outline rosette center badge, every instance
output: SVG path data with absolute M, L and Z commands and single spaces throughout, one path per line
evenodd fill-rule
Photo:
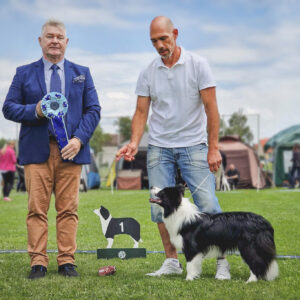
M 42 111 L 46 118 L 52 119 L 54 117 L 63 117 L 66 113 L 68 109 L 68 104 L 67 100 L 63 94 L 56 92 L 50 92 L 43 97 L 41 105 Z

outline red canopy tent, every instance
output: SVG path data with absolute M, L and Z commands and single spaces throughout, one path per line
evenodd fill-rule
M 262 188 L 266 185 L 265 179 L 259 165 L 259 161 L 253 149 L 248 145 L 244 143 L 236 136 L 226 136 L 219 139 L 219 147 L 222 152 L 225 153 L 227 163 L 225 173 L 228 169 L 230 164 L 234 164 L 240 173 L 240 178 L 237 188 Z

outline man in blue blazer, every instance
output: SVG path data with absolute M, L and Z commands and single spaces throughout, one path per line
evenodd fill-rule
M 33 279 L 40 278 L 46 275 L 48 263 L 47 246 L 48 224 L 47 217 L 52 191 L 55 196 L 55 205 L 57 212 L 56 222 L 58 253 L 57 260 L 59 273 L 65 276 L 78 276 L 75 266 L 76 235 L 78 222 L 77 208 L 81 169 L 82 164 L 90 164 L 90 151 L 88 143 L 100 119 L 100 107 L 96 90 L 89 69 L 66 60 L 64 56 L 68 41 L 64 24 L 56 20 L 48 20 L 43 26 L 39 42 L 44 56 L 39 61 L 17 68 L 17 70 L 3 106 L 3 113 L 6 119 L 21 123 L 21 127 L 19 139 L 19 161 L 24 167 L 29 209 L 27 217 L 28 245 L 28 251 L 31 261 L 31 270 L 28 278 Z M 54 91 L 63 93 L 68 101 L 68 109 L 65 119 L 68 138 L 68 144 L 60 151 L 52 130 L 50 121 L 44 117 L 41 108 L 41 100 L 46 93 Z

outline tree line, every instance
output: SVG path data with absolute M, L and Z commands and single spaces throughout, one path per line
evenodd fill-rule
M 250 144 L 253 140 L 253 134 L 250 128 L 247 124 L 248 119 L 246 115 L 244 115 L 242 110 L 240 110 L 232 114 L 227 123 L 220 117 L 220 123 L 219 138 L 230 135 L 236 135 L 245 143 Z M 100 125 L 99 125 L 96 130 L 90 142 L 91 146 L 96 153 L 101 151 L 103 146 L 107 143 L 111 141 L 111 135 L 104 133 Z M 130 117 L 120 117 L 115 123 L 118 129 L 118 133 L 120 136 L 120 141 L 121 143 L 130 139 L 131 133 L 131 121 Z M 148 131 L 148 127 L 146 126 L 144 131 Z
M 220 124 L 219 137 L 230 135 L 236 135 L 245 143 L 250 144 L 253 140 L 253 134 L 250 128 L 247 124 L 248 119 L 246 115 L 243 114 L 242 109 L 237 112 L 233 113 L 227 123 L 220 117 Z M 113 137 L 109 134 L 104 132 L 100 124 L 96 129 L 90 141 L 90 145 L 96 154 L 97 153 L 102 151 L 103 146 L 110 142 Z M 118 129 L 118 133 L 120 137 L 120 141 L 121 143 L 130 139 L 131 133 L 131 118 L 126 116 L 118 118 L 115 123 Z M 1 137 L 0 142 L 0 149 L 7 143 L 7 140 Z M 146 125 L 145 129 L 146 133 L 148 131 L 148 127 Z

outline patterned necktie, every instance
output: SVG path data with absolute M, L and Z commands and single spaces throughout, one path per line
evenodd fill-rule
M 61 80 L 57 70 L 60 68 L 55 64 L 54 63 L 51 67 L 52 71 L 53 70 L 50 81 L 50 92 L 57 92 L 61 93 Z
M 61 93 L 61 80 L 57 70 L 60 68 L 55 64 L 54 63 L 51 67 L 52 71 L 53 70 L 50 81 L 50 92 L 57 92 Z M 55 136 L 55 134 L 52 125 L 51 121 L 49 121 L 48 125 L 48 129 L 50 136 Z

